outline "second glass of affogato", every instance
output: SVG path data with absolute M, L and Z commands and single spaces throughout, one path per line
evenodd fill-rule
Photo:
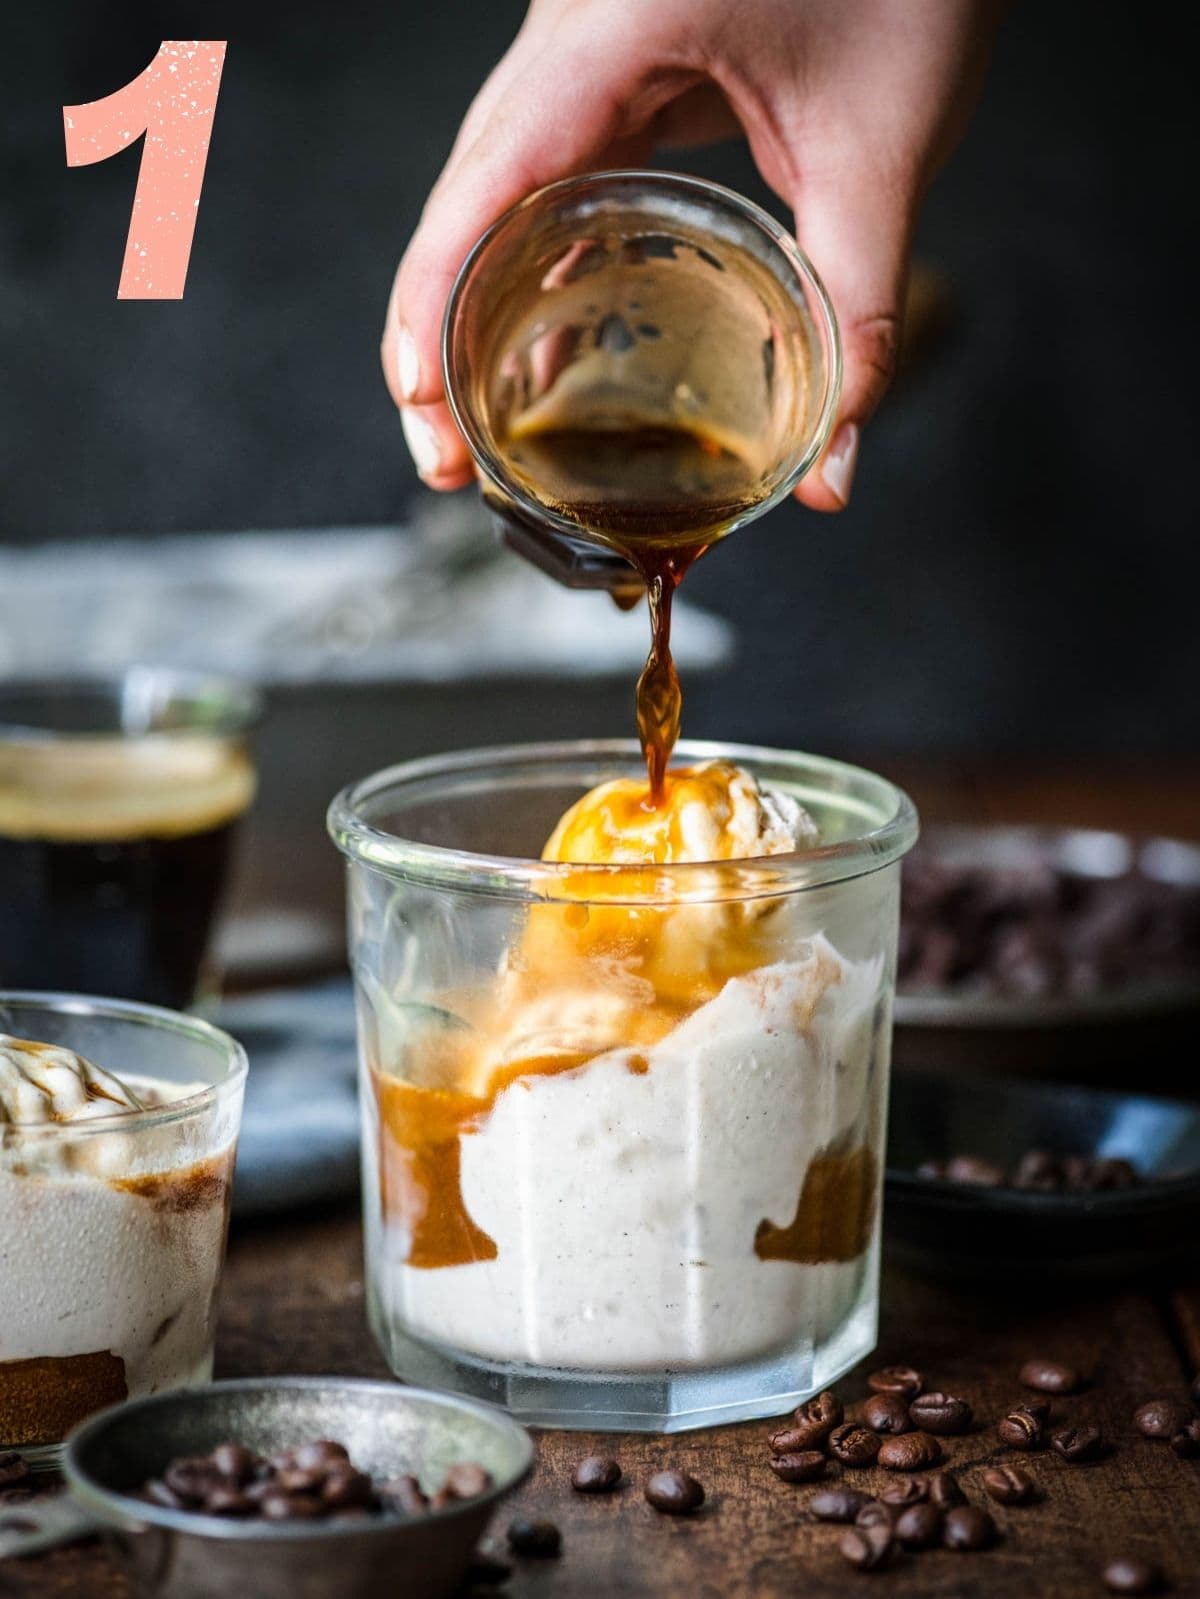
M 635 740 L 476 751 L 397 766 L 342 793 L 331 810 L 331 831 L 349 861 L 351 943 L 360 1021 L 369 1307 L 375 1334 L 398 1375 L 501 1401 L 526 1421 L 563 1426 L 667 1431 L 781 1412 L 833 1380 L 872 1348 L 876 1332 L 880 1206 L 900 861 L 916 835 L 915 813 L 903 793 L 871 773 L 817 757 L 735 746 L 681 745 L 659 803 L 647 807 L 644 755 Z

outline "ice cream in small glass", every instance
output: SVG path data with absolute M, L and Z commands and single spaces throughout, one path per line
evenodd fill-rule
M 205 1381 L 211 1376 L 216 1294 L 222 1265 L 246 1064 L 240 1045 L 203 1021 L 152 1007 L 79 997 L 0 992 L 0 1392 L 0 1449 L 17 1448 L 30 1460 L 53 1459 L 64 1437 L 85 1415 L 118 1400 Z
M 503 1401 L 525 1420 L 569 1426 L 667 1430 L 778 1412 L 829 1382 L 872 1348 L 876 1326 L 879 1219 L 900 860 L 916 835 L 915 813 L 901 791 L 865 771 L 815 757 L 731 746 L 680 745 L 658 800 L 648 802 L 643 752 L 635 741 L 485 750 L 395 767 L 346 791 L 331 808 L 331 831 L 350 861 L 350 936 L 359 1010 L 370 1319 L 397 1373 Z

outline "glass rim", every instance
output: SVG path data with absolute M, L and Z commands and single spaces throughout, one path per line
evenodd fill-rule
M 760 746 L 681 739 L 675 753 L 688 763 L 724 758 L 749 768 L 792 767 L 797 777 L 826 778 L 827 795 L 858 793 L 862 806 L 876 805 L 882 819 L 847 838 L 785 854 L 739 860 L 645 865 L 554 862 L 479 853 L 405 838 L 367 821 L 363 810 L 390 790 L 417 790 L 420 785 L 470 777 L 494 766 L 514 771 L 571 764 L 642 761 L 638 740 L 613 738 L 493 746 L 420 758 L 393 765 L 343 788 L 326 813 L 329 835 L 347 859 L 387 876 L 423 885 L 523 901 L 649 905 L 743 901 L 825 886 L 875 872 L 899 860 L 917 839 L 917 810 L 903 789 L 866 769 L 827 757 Z
M 85 744 L 119 740 L 145 742 L 192 737 L 232 738 L 252 731 L 264 715 L 264 696 L 253 682 L 236 677 L 182 668 L 136 663 L 106 671 L 11 677 L 0 684 L 0 742 L 32 744 Z M 43 696 L 46 700 L 117 701 L 132 687 L 139 692 L 161 694 L 161 704 L 197 706 L 211 702 L 221 706 L 217 717 L 175 727 L 71 729 L 48 726 L 43 718 L 23 717 L 13 708 Z
M 611 168 L 556 180 L 512 205 L 478 237 L 456 273 L 445 308 L 441 342 L 443 385 L 451 414 L 476 463 L 486 478 L 525 514 L 570 536 L 594 538 L 592 531 L 534 496 L 521 482 L 508 473 L 460 390 L 457 374 L 462 363 L 460 345 L 462 322 L 459 311 L 482 256 L 517 218 L 550 198 L 571 192 L 635 182 L 709 201 L 738 214 L 775 247 L 802 288 L 806 305 L 811 301 L 816 306 L 824 382 L 820 405 L 802 449 L 793 450 L 787 469 L 767 494 L 727 527 L 726 535 L 782 503 L 811 468 L 828 443 L 840 400 L 843 376 L 843 357 L 840 332 L 832 301 L 814 265 L 793 236 L 760 205 L 727 186 L 689 174 L 650 168 Z
M 198 1115 L 245 1083 L 249 1062 L 244 1046 L 228 1032 L 203 1019 L 159 1006 L 74 993 L 34 990 L 0 989 L 0 1023 L 8 1006 L 135 1024 L 188 1037 L 192 1042 L 207 1045 L 224 1058 L 225 1073 L 198 1092 L 160 1106 L 129 1110 L 76 1122 L 30 1123 L 0 1122 L 0 1145 L 14 1141 L 89 1137 L 95 1134 L 165 1126 Z M 95 1063 L 119 1077 L 121 1072 L 101 1061 Z

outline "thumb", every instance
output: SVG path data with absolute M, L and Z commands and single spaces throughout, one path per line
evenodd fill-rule
M 857 182 L 831 181 L 802 192 L 796 208 L 797 235 L 826 285 L 838 320 L 843 348 L 843 387 L 837 417 L 823 456 L 796 489 L 797 498 L 815 510 L 836 511 L 848 504 L 858 457 L 860 434 L 886 390 L 895 368 L 915 201 L 900 193 L 883 193 L 861 179 Z

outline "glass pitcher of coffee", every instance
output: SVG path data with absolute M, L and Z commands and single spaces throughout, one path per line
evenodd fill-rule
M 446 391 L 453 414 L 477 463 L 482 488 L 507 544 L 570 586 L 606 588 L 631 604 L 648 584 L 646 551 L 675 550 L 677 566 L 784 499 L 826 447 L 842 383 L 840 343 L 832 307 L 816 272 L 791 237 L 762 208 L 724 188 L 700 179 L 652 171 L 612 171 L 572 178 L 544 188 L 505 213 L 478 241 L 460 270 L 447 307 L 443 345 Z

